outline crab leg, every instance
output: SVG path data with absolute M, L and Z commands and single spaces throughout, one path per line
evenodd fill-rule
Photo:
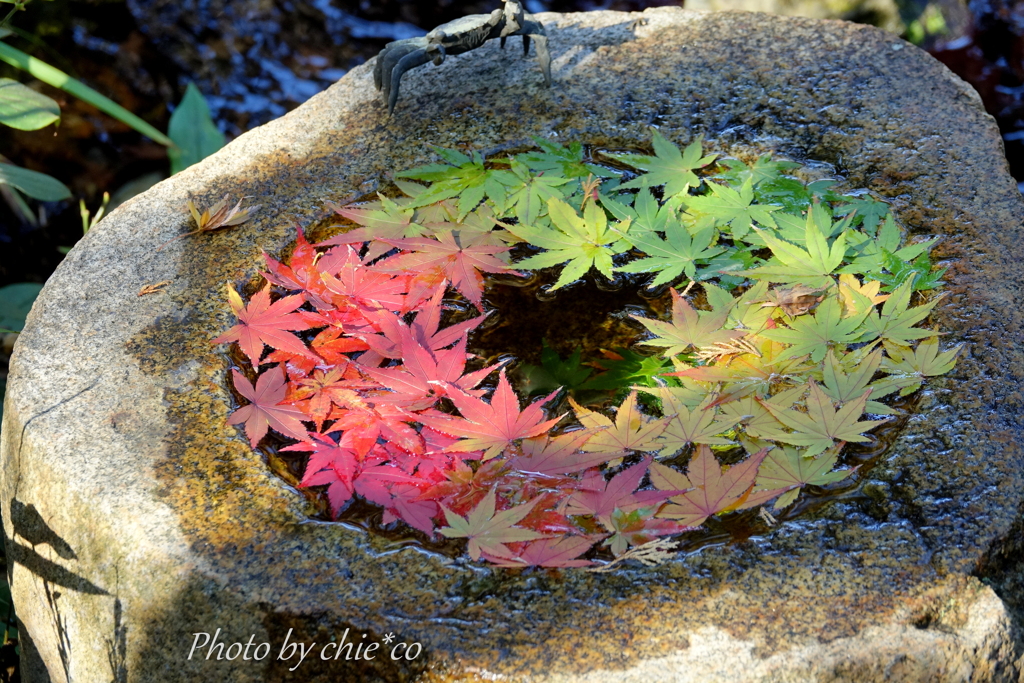
M 389 81 L 385 89 L 385 94 L 388 99 L 388 109 L 389 115 L 393 113 L 398 97 L 401 79 L 406 72 L 412 69 L 425 64 L 435 59 L 424 50 L 417 50 L 404 55 L 391 72 L 385 75 Z
M 423 46 L 414 44 L 404 43 L 400 43 L 388 49 L 378 58 L 377 69 L 375 69 L 375 85 L 376 83 L 376 70 L 380 70 L 381 79 L 378 88 L 382 89 L 386 98 L 390 90 L 393 70 L 402 58 L 417 51 L 423 52 Z
M 520 31 L 524 38 L 524 48 L 528 51 L 530 37 L 535 41 L 538 60 L 547 85 L 551 86 L 552 82 L 551 73 L 551 59 L 547 43 L 547 37 L 544 31 L 543 25 L 538 22 L 528 20 L 523 22 L 523 27 Z

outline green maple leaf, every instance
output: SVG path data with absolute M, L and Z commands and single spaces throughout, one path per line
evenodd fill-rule
M 591 368 L 581 367 L 581 348 L 577 347 L 568 358 L 562 359 L 558 353 L 548 345 L 546 339 L 542 339 L 541 365 L 524 364 L 520 366 L 519 373 L 524 379 L 520 386 L 527 396 L 539 393 L 546 394 L 563 387 L 569 392 L 579 389 L 593 372 Z
M 795 445 L 809 447 L 805 457 L 815 456 L 833 446 L 834 441 L 866 442 L 870 439 L 862 434 L 887 420 L 856 421 L 863 415 L 870 391 L 865 391 L 860 398 L 846 403 L 838 412 L 834 409 L 831 399 L 824 393 L 813 379 L 810 383 L 810 393 L 806 401 L 807 413 L 794 410 L 779 410 L 769 402 L 762 401 L 762 405 L 767 409 L 781 422 L 794 431 L 779 440 Z
M 774 161 L 771 154 L 760 155 L 753 165 L 749 165 L 740 160 L 734 159 L 723 159 L 718 162 L 727 169 L 714 176 L 726 181 L 731 185 L 738 185 L 750 179 L 755 187 L 765 182 L 771 182 L 781 179 L 785 171 L 801 167 L 799 163 L 788 161 Z
M 776 283 L 803 284 L 813 288 L 823 289 L 831 286 L 834 282 L 830 276 L 843 261 L 846 249 L 846 232 L 844 232 L 830 245 L 819 224 L 818 212 L 809 211 L 805 224 L 804 249 L 764 231 L 756 232 L 773 253 L 773 258 L 766 264 L 755 269 L 737 273 L 755 279 L 764 279 Z M 831 232 L 831 223 L 826 227 Z
M 555 174 L 547 175 L 535 175 L 530 173 L 528 167 L 513 159 L 509 174 L 498 179 L 504 183 L 509 182 L 506 206 L 514 207 L 514 213 L 520 224 L 534 225 L 541 216 L 546 215 L 548 210 L 547 202 L 553 199 L 563 199 L 563 193 L 559 188 L 569 182 L 569 178 L 559 176 Z
M 601 204 L 616 218 L 621 221 L 630 221 L 631 234 L 642 234 L 652 232 L 663 232 L 667 224 L 678 219 L 677 213 L 682 200 L 671 199 L 662 204 L 655 199 L 650 190 L 645 186 L 634 196 L 632 207 L 604 194 L 600 195 Z M 692 227 L 690 232 L 697 232 Z
M 870 236 L 874 237 L 880 224 L 889 215 L 890 209 L 888 204 L 873 199 L 869 197 L 843 197 L 844 203 L 836 208 L 835 214 L 841 216 L 854 214 L 853 223 L 861 225 L 863 230 Z
M 408 207 L 422 207 L 459 196 L 458 205 L 459 214 L 463 216 L 472 210 L 487 196 L 498 206 L 504 207 L 506 200 L 505 184 L 515 184 L 508 171 L 489 169 L 485 167 L 483 158 L 477 151 L 470 157 L 456 151 L 435 147 L 434 151 L 445 160 L 448 164 L 431 164 L 395 174 L 395 178 L 410 178 L 431 182 L 430 187 L 413 198 Z
M 868 315 L 864 320 L 864 330 L 858 341 L 869 341 L 879 338 L 897 345 L 909 346 L 911 341 L 935 335 L 938 332 L 913 327 L 914 324 L 924 319 L 945 295 L 941 295 L 926 304 L 912 308 L 908 308 L 913 288 L 913 281 L 908 280 L 898 287 L 884 303 L 880 313 L 873 308 L 867 310 Z
M 661 446 L 658 457 L 672 456 L 689 444 L 732 445 L 733 441 L 720 435 L 727 431 L 742 419 L 734 415 L 718 418 L 718 408 L 711 405 L 715 397 L 709 394 L 700 404 L 691 410 L 680 400 L 669 387 L 661 388 L 660 395 L 664 413 L 671 416 L 657 440 Z
M 787 434 L 784 425 L 769 411 L 763 405 L 756 395 L 751 394 L 722 404 L 720 410 L 722 415 L 731 418 L 738 418 L 744 432 L 749 438 L 767 440 L 782 440 Z M 803 397 L 806 385 L 799 385 L 766 400 L 779 410 L 784 410 L 790 407 L 799 399 Z
M 556 290 L 580 278 L 593 267 L 608 278 L 612 279 L 612 255 L 621 253 L 630 247 L 623 237 L 629 230 L 628 224 L 619 223 L 615 229 L 609 227 L 605 212 L 593 202 L 588 202 L 582 218 L 568 203 L 558 199 L 551 199 L 548 203 L 548 211 L 552 224 L 551 229 L 521 224 L 505 227 L 513 235 L 547 251 L 527 258 L 516 263 L 515 267 L 530 270 L 542 269 L 567 262 L 551 291 Z
M 839 449 L 832 447 L 816 457 L 809 457 L 798 449 L 785 446 L 771 450 L 758 470 L 755 490 L 791 489 L 776 501 L 774 509 L 782 509 L 794 501 L 804 485 L 822 486 L 840 481 L 848 477 L 856 471 L 857 467 L 835 470 Z
M 881 370 L 890 375 L 879 382 L 883 390 L 887 389 L 891 392 L 899 388 L 901 396 L 905 396 L 917 390 L 922 384 L 925 377 L 941 375 L 950 372 L 955 365 L 957 355 L 962 347 L 962 344 L 939 354 L 938 336 L 932 336 L 919 343 L 914 352 L 896 347 L 886 347 L 892 358 L 883 359 Z
M 788 327 L 765 330 L 759 333 L 766 338 L 790 345 L 784 357 L 792 357 L 809 354 L 813 362 L 821 362 L 832 345 L 863 341 L 861 327 L 868 315 L 874 309 L 866 309 L 862 312 L 847 318 L 843 318 L 843 308 L 837 297 L 829 296 L 818 306 L 813 315 L 802 315 L 787 322 Z
M 883 283 L 883 291 L 892 291 L 904 283 L 909 281 L 912 285 L 914 291 L 921 291 L 933 289 L 941 286 L 941 280 L 947 269 L 941 269 L 933 272 L 933 267 L 928 253 L 922 253 L 911 261 L 900 255 L 903 250 L 891 254 L 886 250 L 881 250 L 882 267 L 885 271 L 872 273 L 873 277 Z
M 636 248 L 644 252 L 645 257 L 631 262 L 614 270 L 631 273 L 658 273 L 649 286 L 653 287 L 670 282 L 684 274 L 691 279 L 695 279 L 697 266 L 708 263 L 711 258 L 726 251 L 725 247 L 709 245 L 715 240 L 716 232 L 713 228 L 706 228 L 693 235 L 678 220 L 668 221 L 665 227 L 665 240 L 659 238 L 655 232 L 649 232 L 631 236 L 627 239 Z
M 738 191 L 730 187 L 713 183 L 709 184 L 711 195 L 688 197 L 685 202 L 689 213 L 698 216 L 710 216 L 715 218 L 717 225 L 729 225 L 734 239 L 741 239 L 749 232 L 754 222 L 770 227 L 775 227 L 775 222 L 771 214 L 781 208 L 776 206 L 753 204 L 754 196 L 752 180 L 748 179 Z
M 728 310 L 710 311 L 697 311 L 673 288 L 671 292 L 673 298 L 672 323 L 642 317 L 635 315 L 631 316 L 657 336 L 641 343 L 652 346 L 665 347 L 664 356 L 669 357 L 675 356 L 692 348 L 698 348 L 737 339 L 746 335 L 744 331 L 722 329 L 728 318 Z
M 482 551 L 496 557 L 510 559 L 514 556 L 504 543 L 539 539 L 545 535 L 532 530 L 515 527 L 514 525 L 526 516 L 540 499 L 539 497 L 527 503 L 495 514 L 496 502 L 496 493 L 492 488 L 470 513 L 464 518 L 441 505 L 449 527 L 439 529 L 440 533 L 449 538 L 467 538 L 469 542 L 468 550 L 472 560 L 479 560 Z
M 753 283 L 737 300 L 724 289 L 708 282 L 701 283 L 709 303 L 714 311 L 727 310 L 729 316 L 725 327 L 757 331 L 762 330 L 771 314 L 771 308 L 754 305 L 765 300 L 770 284 L 766 281 Z
M 566 148 L 557 143 L 534 136 L 533 140 L 542 151 L 531 151 L 517 155 L 516 159 L 532 169 L 547 172 L 554 172 L 566 179 L 585 178 L 589 175 L 605 178 L 615 177 L 616 173 L 610 169 L 584 162 L 584 153 L 582 144 L 578 142 L 573 142 Z
M 585 382 L 579 389 L 584 390 L 619 390 L 636 385 L 654 387 L 659 385 L 655 379 L 664 373 L 673 370 L 671 361 L 661 356 L 646 356 L 629 349 L 617 349 L 613 352 L 604 351 L 606 357 L 596 363 L 604 372 Z
M 823 367 L 823 391 L 834 401 L 842 405 L 852 400 L 856 400 L 867 390 L 874 375 L 880 367 L 883 354 L 879 348 L 868 355 L 861 358 L 849 374 L 831 349 L 827 354 Z M 897 413 L 892 408 L 876 401 L 867 401 L 866 411 L 875 414 L 892 415 Z M 871 396 L 878 398 L 885 395 L 880 387 L 871 387 Z
M 652 142 L 656 156 L 629 154 L 608 154 L 629 165 L 648 172 L 644 175 L 622 185 L 618 189 L 636 189 L 664 185 L 665 198 L 688 192 L 689 188 L 698 186 L 701 181 L 693 171 L 703 167 L 714 161 L 717 155 L 702 156 L 702 136 L 698 138 L 681 152 L 677 146 L 667 140 L 655 128 Z

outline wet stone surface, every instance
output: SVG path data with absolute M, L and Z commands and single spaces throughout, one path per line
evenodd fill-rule
M 660 9 L 637 16 L 610 12 L 541 16 L 550 33 L 555 87 L 546 89 L 535 60 L 496 45 L 407 74 L 396 113 L 389 119 L 365 65 L 291 114 L 239 138 L 225 150 L 123 205 L 75 248 L 46 287 L 16 350 L 4 413 L 2 509 L 17 612 L 25 624 L 28 680 L 63 679 L 154 681 L 460 681 L 483 680 L 591 681 L 1016 680 L 1020 676 L 1019 549 L 1007 541 L 1019 526 L 1024 489 L 1021 443 L 1022 316 L 1019 312 L 1024 205 L 1001 156 L 1000 138 L 973 92 L 929 56 L 879 30 L 847 24 L 744 14 L 702 14 Z M 828 165 L 852 188 L 865 187 L 887 200 L 914 235 L 942 235 L 934 255 L 949 268 L 946 300 L 933 315 L 950 344 L 967 344 L 955 372 L 928 384 L 901 436 L 858 489 L 803 516 L 732 542 L 712 545 L 656 568 L 629 567 L 615 573 L 496 570 L 399 545 L 349 526 L 310 521 L 307 499 L 279 479 L 230 425 L 229 353 L 209 342 L 233 323 L 223 284 L 250 284 L 260 266 L 259 249 L 281 256 L 294 238 L 292 222 L 317 227 L 329 221 L 323 199 L 344 203 L 375 190 L 392 172 L 430 161 L 429 144 L 494 153 L 527 145 L 531 134 L 609 148 L 641 148 L 652 124 L 677 143 L 703 134 L 712 151 L 739 157 L 763 152 Z M 228 192 L 264 205 L 256 218 L 234 230 L 161 244 L 188 226 L 187 198 L 208 206 Z M 354 636 L 422 644 L 417 659 L 320 660 L 323 644 Z M 264 661 L 187 658 L 194 633 L 220 630 L 224 642 L 270 642 L 273 654 Z M 303 664 L 273 659 L 286 640 L 319 645 Z M 139 288 L 171 279 L 162 294 L 138 297 Z

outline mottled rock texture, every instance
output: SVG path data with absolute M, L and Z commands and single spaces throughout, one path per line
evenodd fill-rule
M 1021 681 L 1019 536 L 1024 484 L 1020 270 L 1024 261 L 1024 203 L 1005 166 L 999 134 L 972 91 L 928 55 L 877 29 L 843 23 L 743 14 L 657 10 L 638 16 L 608 12 L 542 16 L 551 36 L 556 86 L 545 88 L 535 60 L 492 43 L 473 53 L 409 73 L 394 117 L 388 118 L 365 65 L 288 116 L 241 137 L 221 152 L 123 205 L 86 236 L 46 286 L 15 352 L 4 414 L 2 510 L 17 609 L 29 637 L 30 681 L 57 681 L 681 681 Z M 494 571 L 411 549 L 338 525 L 310 522 L 306 500 L 276 477 L 226 418 L 234 400 L 227 387 L 229 356 L 209 340 L 233 323 L 223 284 L 252 284 L 261 248 L 280 257 L 294 238 L 293 222 L 316 229 L 330 223 L 323 200 L 347 201 L 373 190 L 393 171 L 431 160 L 426 143 L 494 152 L 527 146 L 531 134 L 616 148 L 645 147 L 652 124 L 679 143 L 703 134 L 713 150 L 738 156 L 763 152 L 832 166 L 848 188 L 868 188 L 889 201 L 914 235 L 942 235 L 936 254 L 949 267 L 947 297 L 933 318 L 966 348 L 954 373 L 929 383 L 904 431 L 856 492 L 741 540 L 716 544 L 654 569 L 631 567 L 615 573 Z M 208 206 L 225 194 L 254 196 L 263 208 L 255 219 L 233 230 L 160 244 L 189 228 L 186 199 Z M 321 661 L 318 648 L 348 630 L 370 641 L 389 633 L 424 647 L 416 661 Z M 220 640 L 274 644 L 264 661 L 186 659 L 195 633 L 221 629 Z M 290 630 L 290 640 L 319 644 L 302 665 L 273 660 Z M 164 292 L 139 298 L 140 287 L 170 279 Z

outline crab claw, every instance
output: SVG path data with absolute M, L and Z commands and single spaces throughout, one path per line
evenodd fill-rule
M 547 85 L 552 86 L 551 69 L 551 57 L 548 49 L 547 38 L 543 25 L 536 21 L 528 20 L 523 22 L 523 26 L 521 30 L 524 40 L 524 54 L 528 53 L 530 37 L 535 41 L 538 60 Z

